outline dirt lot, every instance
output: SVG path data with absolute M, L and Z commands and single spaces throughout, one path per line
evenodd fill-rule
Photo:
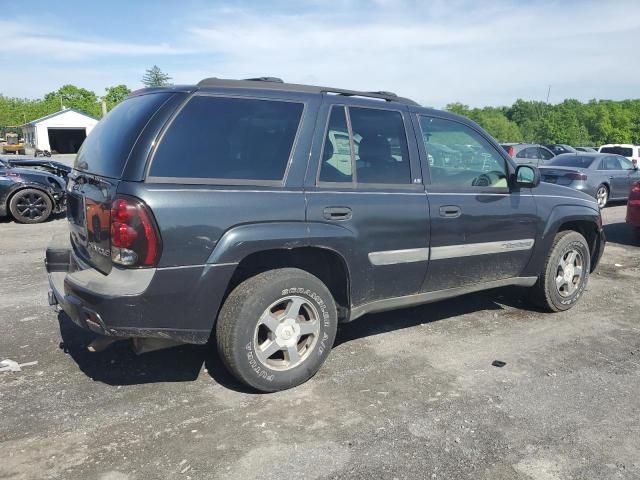
M 122 344 L 97 355 L 83 349 L 90 337 L 47 306 L 43 251 L 50 235 L 67 230 L 64 218 L 33 227 L 0 220 L 0 359 L 39 363 L 16 373 L 0 373 L 0 478 L 21 479 L 43 478 L 119 480 L 164 478 L 315 479 L 320 478 L 567 479 L 640 479 L 640 250 L 624 224 L 624 205 L 605 209 L 609 242 L 600 268 L 576 309 L 555 316 L 529 310 L 519 300 L 519 290 L 502 289 L 422 307 L 365 317 L 340 329 L 335 349 L 321 372 L 304 386 L 269 396 L 247 392 L 224 372 L 211 348 L 187 346 L 137 357 Z M 503 369 L 490 366 L 495 358 L 507 362 Z

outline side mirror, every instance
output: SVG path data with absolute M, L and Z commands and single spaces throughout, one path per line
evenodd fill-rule
M 532 188 L 536 187 L 540 184 L 541 178 L 539 170 L 536 166 L 532 165 L 517 165 L 515 173 L 515 185 L 522 188 Z

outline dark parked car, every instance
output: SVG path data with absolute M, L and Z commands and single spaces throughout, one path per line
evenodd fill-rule
M 46 221 L 52 213 L 57 213 L 64 210 L 66 184 L 64 178 L 65 172 L 69 172 L 71 168 L 56 162 L 43 162 L 24 160 L 9 161 L 0 159 L 0 217 L 10 215 L 19 223 L 38 223 Z M 23 168 L 18 168 L 19 164 Z
M 543 181 L 572 188 L 586 193 L 596 198 L 601 209 L 611 200 L 627 200 L 632 182 L 640 179 L 640 175 L 637 168 L 624 156 L 596 153 L 580 153 L 578 154 L 564 154 L 556 157 L 544 167 L 539 168 Z
M 577 150 L 573 147 L 569 145 L 563 144 L 544 144 L 545 147 L 554 153 L 554 155 L 558 155 L 568 153 L 577 153 Z
M 475 123 L 457 115 L 426 108 L 388 92 L 376 93 L 282 83 L 274 79 L 244 81 L 207 79 L 197 85 L 143 90 L 131 94 L 95 127 L 82 146 L 68 182 L 70 245 L 66 236 L 47 250 L 51 304 L 59 304 L 76 324 L 105 337 L 134 338 L 137 346 L 151 345 L 150 337 L 205 344 L 213 334 L 223 363 L 239 380 L 261 391 L 274 391 L 296 386 L 313 376 L 331 351 L 338 323 L 352 321 L 369 313 L 417 305 L 496 287 L 516 285 L 530 288 L 533 301 L 548 311 L 568 310 L 579 300 L 605 245 L 599 208 L 594 200 L 581 192 L 540 182 L 536 166 L 516 165 L 494 140 Z M 438 161 L 444 146 L 456 161 Z
M 544 165 L 554 158 L 555 154 L 547 148 L 541 145 L 521 143 L 519 144 L 502 144 L 503 149 L 519 164 L 532 164 L 538 166 Z

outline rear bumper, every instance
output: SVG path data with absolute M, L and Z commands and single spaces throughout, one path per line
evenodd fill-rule
M 60 306 L 76 325 L 102 335 L 121 337 L 139 337 L 166 338 L 188 343 L 207 343 L 229 281 L 235 269 L 236 264 L 208 265 L 151 269 L 113 269 L 107 276 L 83 264 L 70 248 L 58 244 L 50 246 L 47 250 L 46 264 L 50 286 L 49 302 Z

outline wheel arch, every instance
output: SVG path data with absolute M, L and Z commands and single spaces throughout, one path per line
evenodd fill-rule
M 248 254 L 239 262 L 229 283 L 227 294 L 243 281 L 260 273 L 270 270 L 284 268 L 297 268 L 312 274 L 325 284 L 331 293 L 336 303 L 339 319 L 343 320 L 348 317 L 350 306 L 350 300 L 351 278 L 348 265 L 344 257 L 336 251 L 326 247 L 312 246 L 301 246 L 294 248 L 276 248 L 260 250 Z
M 37 184 L 22 184 L 7 194 L 4 205 L 6 209 L 6 212 L 10 213 L 10 203 L 12 198 L 19 192 L 28 189 L 32 189 L 40 191 L 47 195 L 52 204 L 52 208 L 56 209 L 57 201 L 53 197 L 50 192 L 48 192 L 44 186 Z

